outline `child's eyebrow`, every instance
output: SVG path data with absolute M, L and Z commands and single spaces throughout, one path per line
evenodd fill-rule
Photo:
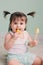
M 22 21 L 26 21 L 26 18 L 21 18 Z
M 21 18 L 22 21 L 26 20 L 22 18 Z

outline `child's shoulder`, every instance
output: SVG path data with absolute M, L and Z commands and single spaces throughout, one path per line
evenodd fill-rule
M 30 35 L 28 31 L 24 31 L 24 34 L 28 37 L 30 37 Z
M 24 34 L 28 35 L 29 34 L 28 31 L 24 31 Z
M 27 38 L 29 35 L 28 31 L 24 31 L 24 34 Z
M 11 38 L 12 36 L 12 32 L 8 32 L 5 34 L 5 38 Z

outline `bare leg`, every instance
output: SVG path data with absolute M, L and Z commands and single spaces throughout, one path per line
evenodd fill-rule
M 14 59 L 10 61 L 9 60 L 8 65 L 24 65 L 20 63 L 18 63 L 20 62 L 15 59 Z
M 43 63 L 42 59 L 38 57 L 37 56 L 33 64 L 31 65 L 42 65 Z

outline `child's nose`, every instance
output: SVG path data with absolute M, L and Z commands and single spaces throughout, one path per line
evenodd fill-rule
M 20 27 L 20 24 L 18 24 L 17 27 Z

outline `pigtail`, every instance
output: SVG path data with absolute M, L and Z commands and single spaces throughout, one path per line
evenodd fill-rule
M 36 12 L 34 11 L 27 14 L 28 15 L 29 15 L 33 17 L 34 17 L 34 16 Z
M 12 14 L 11 13 L 7 11 L 3 11 L 4 15 L 5 18 L 8 14 Z

